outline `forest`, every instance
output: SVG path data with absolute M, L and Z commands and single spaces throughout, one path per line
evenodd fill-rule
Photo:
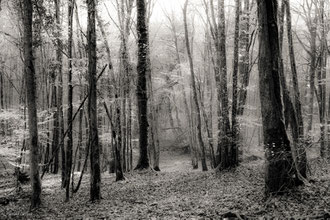
M 328 65 L 330 18 L 330 0 L 0 0 L 0 115 L 0 219 L 257 219 L 330 219 L 330 83 L 330 69 Z

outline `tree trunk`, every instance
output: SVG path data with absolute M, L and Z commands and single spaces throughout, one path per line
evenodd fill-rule
M 280 57 L 279 36 L 277 22 L 277 0 L 268 1 L 264 0 L 261 0 L 256 2 L 258 3 L 258 18 L 260 27 L 259 36 L 259 81 L 261 108 L 263 129 L 264 141 L 266 153 L 266 172 L 265 176 L 266 190 L 266 194 L 279 193 L 294 186 L 294 182 L 293 175 L 295 174 L 294 170 L 295 170 L 290 148 L 290 142 L 287 135 L 284 122 L 283 107 L 281 97 L 281 91 L 279 67 L 280 63 Z
M 66 197 L 66 201 L 70 200 L 69 199 L 70 193 L 70 180 L 72 164 L 73 144 L 73 124 L 72 120 L 73 114 L 73 94 L 72 71 L 72 50 L 73 38 L 72 40 L 73 34 L 73 18 L 74 2 L 75 1 L 71 0 L 68 3 L 68 108 L 67 115 L 68 131 L 67 135 L 66 158 L 66 175 L 65 179 Z
M 97 66 L 96 43 L 95 13 L 96 9 L 96 5 L 95 0 L 87 0 L 88 14 L 87 38 L 88 46 L 88 63 L 89 85 L 88 112 L 89 122 L 89 142 L 91 149 L 90 159 L 91 167 L 90 190 L 90 201 L 101 200 L 100 184 L 101 185 L 100 159 L 100 149 L 98 136 L 97 103 L 97 72 L 96 74 Z
M 78 134 L 78 142 L 77 147 L 79 152 L 78 154 L 78 158 L 77 171 L 80 172 L 81 168 L 81 163 L 83 151 L 83 147 L 82 143 L 83 139 L 83 115 L 84 109 L 82 108 L 79 113 L 79 117 Z M 80 97 L 80 100 L 82 100 L 82 95 Z M 81 95 L 82 93 L 82 91 L 81 90 Z M 83 90 L 84 89 L 80 89 L 82 90 Z
M 320 14 L 321 36 L 321 48 L 319 60 L 320 66 L 319 64 L 318 75 L 318 93 L 319 107 L 320 129 L 320 154 L 322 158 L 326 158 L 327 154 L 326 147 L 326 135 L 325 137 L 326 129 L 326 75 L 327 61 L 328 53 L 327 38 L 327 34 L 326 27 L 327 29 L 327 24 L 325 24 L 325 10 L 324 1 L 326 0 L 321 0 L 320 3 Z
M 4 87 L 4 83 L 3 74 L 2 70 L 0 70 L 0 108 L 3 109 L 4 109 L 4 91 L 3 93 L 4 89 L 3 91 Z
M 59 154 L 57 150 L 56 149 L 59 143 L 59 124 L 57 106 L 57 91 L 55 83 L 56 79 L 56 76 L 54 72 L 53 75 L 51 78 L 52 82 L 51 83 L 52 90 L 51 105 L 51 109 L 56 109 L 54 113 L 53 120 L 53 133 L 52 150 L 52 154 L 55 154 L 54 162 L 53 162 L 51 171 L 53 174 L 57 174 L 58 173 L 59 165 Z
M 109 111 L 107 106 L 105 102 L 103 104 L 106 111 L 106 113 L 110 122 L 112 134 L 112 142 L 114 159 L 116 175 L 116 181 L 118 181 L 125 180 L 121 166 L 120 155 L 118 149 L 118 142 L 119 144 L 118 138 L 119 138 L 117 134 L 116 128 L 115 128 L 111 118 L 111 114 Z
M 154 135 L 154 150 L 153 159 L 154 159 L 153 163 L 153 167 L 155 171 L 160 171 L 160 160 L 159 162 L 160 156 L 160 151 L 159 138 L 159 134 L 158 129 L 159 127 L 157 115 L 158 115 L 158 111 L 157 107 L 153 107 L 153 123 L 154 131 L 153 129 Z
M 309 104 L 308 121 L 307 130 L 308 134 L 308 138 L 311 139 L 313 135 L 312 136 L 313 117 L 314 111 L 313 113 L 314 99 L 315 79 L 315 74 L 317 66 L 316 57 L 316 52 L 317 54 L 316 47 L 316 38 L 317 36 L 316 23 L 309 28 L 310 30 L 310 56 L 310 60 L 309 79 Z
M 294 96 L 294 105 L 296 113 L 296 117 L 298 126 L 298 135 L 299 137 L 297 149 L 298 155 L 298 161 L 299 171 L 301 175 L 305 178 L 307 177 L 307 160 L 306 153 L 305 149 L 303 145 L 304 143 L 303 138 L 304 140 L 304 127 L 302 114 L 300 94 L 298 81 L 297 70 L 296 66 L 294 49 L 293 44 L 292 30 L 291 19 L 291 15 L 290 0 L 286 0 L 286 13 L 287 29 L 288 41 L 289 53 L 291 69 L 293 86 Z
M 115 132 L 114 151 L 115 166 L 116 170 L 116 181 L 119 181 L 124 179 L 122 167 L 122 160 L 121 156 L 122 142 L 122 137 L 121 122 L 120 118 L 121 114 L 120 103 L 120 98 L 119 100 L 117 93 L 115 96 L 115 106 L 116 110 L 115 115 L 115 119 L 116 123 L 113 128 Z
M 160 171 L 159 164 L 159 154 L 160 154 L 159 150 L 159 146 L 156 146 L 158 137 L 158 131 L 157 122 L 156 124 L 157 117 L 155 109 L 158 106 L 155 106 L 153 91 L 152 81 L 151 70 L 150 73 L 147 77 L 147 86 L 149 94 L 148 95 L 150 101 L 148 102 L 149 106 L 148 105 L 149 119 L 148 117 L 149 125 L 148 133 L 149 143 L 149 155 L 150 163 L 153 164 L 153 167 L 155 171 Z M 169 114 L 171 114 L 171 111 L 169 111 Z M 154 161 L 150 160 L 154 158 Z M 153 153 L 153 157 L 151 156 Z
M 206 45 L 204 49 L 205 52 L 203 61 L 204 69 L 205 74 L 204 87 L 209 88 L 210 93 L 210 120 L 209 118 L 206 111 L 204 102 L 203 97 L 204 99 L 204 92 L 203 94 L 200 88 L 198 92 L 198 93 L 203 117 L 206 131 L 207 132 L 207 136 L 209 148 L 209 152 L 211 168 L 213 169 L 215 166 L 215 161 L 213 144 L 212 119 L 212 92 L 212 88 L 213 90 L 212 84 L 208 78 L 211 72 L 209 67 L 208 66 L 207 54 L 209 49 L 208 46 L 208 36 L 206 36 Z
M 232 74 L 233 82 L 233 94 L 232 103 L 233 101 L 232 108 L 232 156 L 231 160 L 236 162 L 236 165 L 238 165 L 238 158 L 239 138 L 238 140 L 239 125 L 237 121 L 238 91 L 238 68 L 239 46 L 239 35 L 240 29 L 239 31 L 240 11 L 240 0 L 236 0 L 236 7 L 235 24 L 234 45 L 234 53 L 233 72 L 233 76 Z
M 199 153 L 198 145 L 198 141 L 196 140 L 197 136 L 196 131 L 196 115 L 195 111 L 196 109 L 194 105 L 192 90 L 192 85 L 190 85 L 190 95 L 189 93 L 190 101 L 190 106 L 191 112 L 189 121 L 191 121 L 190 126 L 190 135 L 192 146 L 191 145 L 192 163 L 193 169 L 198 169 Z
M 57 92 L 57 103 L 58 135 L 58 139 L 62 142 L 64 135 L 64 126 L 63 105 L 63 88 L 62 67 L 62 60 L 63 44 L 61 38 L 62 38 L 61 29 L 61 20 L 60 16 L 61 12 L 60 9 L 61 1 L 59 0 L 55 0 L 55 12 L 57 28 L 56 39 L 57 48 L 56 49 L 56 56 L 57 66 L 56 71 L 58 79 Z M 61 166 L 62 170 L 61 173 L 62 187 L 64 187 L 65 181 L 65 172 L 66 174 L 65 167 L 66 167 L 65 156 L 64 144 L 61 144 Z M 56 145 L 56 149 L 53 149 L 53 154 L 59 153 Z
M 196 109 L 196 116 L 197 136 L 198 142 L 201 149 L 202 156 L 201 158 L 202 164 L 202 168 L 203 172 L 208 170 L 206 162 L 206 156 L 204 143 L 202 137 L 201 119 L 200 112 L 200 107 L 198 102 L 198 98 L 196 85 L 195 78 L 195 73 L 192 55 L 190 47 L 189 37 L 188 35 L 187 14 L 188 0 L 185 1 L 183 12 L 184 14 L 184 20 L 185 40 L 189 63 L 191 76 L 191 82 L 193 95 L 193 99 L 194 105 Z
M 245 0 L 244 3 L 244 9 L 242 15 L 242 21 L 240 35 L 240 54 L 242 54 L 241 58 L 239 60 L 239 78 L 241 86 L 239 89 L 238 100 L 238 108 L 237 113 L 240 117 L 241 116 L 243 115 L 247 97 L 247 88 L 249 84 L 250 72 L 249 51 L 249 46 L 250 36 L 249 32 L 250 26 L 250 0 Z
M 225 23 L 225 19 L 224 0 L 219 0 L 218 3 L 219 22 L 218 25 L 217 53 L 217 72 L 215 73 L 216 77 L 218 96 L 219 103 L 221 107 L 219 122 L 221 124 L 217 126 L 221 127 L 220 128 L 218 144 L 217 149 L 217 165 L 219 170 L 229 168 L 234 166 L 238 163 L 233 159 L 232 155 L 234 154 L 232 147 L 231 133 L 229 117 L 228 97 L 227 84 L 227 73 L 226 50 L 226 44 Z
M 138 55 L 137 72 L 138 76 L 137 83 L 137 94 L 138 110 L 139 132 L 139 144 L 140 154 L 138 163 L 135 169 L 140 169 L 149 168 L 148 149 L 148 128 L 147 105 L 147 75 L 149 74 L 150 70 L 148 59 L 149 50 L 148 39 L 148 31 L 146 23 L 146 5 L 145 0 L 137 0 L 137 22 L 138 44 Z
M 40 196 L 41 194 L 41 183 L 39 175 L 38 159 L 39 157 L 38 134 L 38 125 L 37 127 L 38 120 L 37 116 L 36 93 L 36 89 L 35 72 L 33 60 L 33 40 L 32 25 L 33 9 L 33 5 L 31 0 L 27 0 L 22 3 L 23 23 L 24 26 L 23 31 L 24 53 L 24 70 L 26 82 L 27 101 L 28 109 L 28 118 L 30 141 L 30 151 L 31 149 L 30 158 L 30 175 L 32 192 L 31 197 L 31 209 L 35 208 L 40 206 L 41 202 Z

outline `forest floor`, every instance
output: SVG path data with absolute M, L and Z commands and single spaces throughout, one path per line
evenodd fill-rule
M 239 214 L 251 219 L 258 217 L 273 217 L 282 218 L 286 217 L 324 219 L 324 214 L 330 211 L 330 165 L 315 159 L 309 164 L 313 174 L 311 177 L 314 181 L 307 186 L 302 186 L 284 195 L 266 198 L 264 194 L 264 160 L 259 160 L 242 163 L 237 169 L 220 173 L 213 171 L 203 172 L 199 170 L 191 170 L 189 155 L 167 152 L 162 155 L 163 160 L 161 164 L 162 172 L 146 171 L 127 173 L 125 181 L 116 182 L 113 174 L 103 173 L 102 178 L 102 200 L 94 203 L 89 201 L 89 178 L 87 174 L 84 178 L 83 183 L 78 193 L 74 194 L 69 202 L 64 202 L 65 191 L 60 188 L 60 175 L 46 175 L 43 180 L 42 207 L 32 212 L 29 211 L 29 185 L 23 187 L 23 192 L 17 195 L 14 189 L 14 180 L 0 179 L 0 197 L 6 196 L 12 200 L 7 206 L 0 206 L 0 219 L 62 219 L 66 218 L 75 219 L 187 219 L 220 219 L 222 214 L 230 212 Z

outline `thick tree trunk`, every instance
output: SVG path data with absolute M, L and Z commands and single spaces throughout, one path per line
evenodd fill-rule
M 137 165 L 135 169 L 140 169 L 149 168 L 148 149 L 148 132 L 147 97 L 147 75 L 149 74 L 150 70 L 148 59 L 149 50 L 148 39 L 148 31 L 146 23 L 146 5 L 145 0 L 137 0 L 137 22 L 138 44 L 138 55 L 137 72 L 138 76 L 137 81 L 137 94 L 138 110 L 139 132 L 139 147 L 140 151 L 139 160 Z
M 283 191 L 294 186 L 294 179 L 295 169 L 290 147 L 290 142 L 287 135 L 284 122 L 283 107 L 281 97 L 280 75 L 279 70 L 280 66 L 280 57 L 279 36 L 277 22 L 277 0 L 268 1 L 264 0 L 261 0 L 256 2 L 258 3 L 258 18 L 260 27 L 259 36 L 259 79 L 260 95 L 262 119 L 264 140 L 266 155 L 266 176 L 265 174 L 266 190 L 267 194 L 284 192 Z
M 90 201 L 101 200 L 101 194 L 100 189 L 101 181 L 100 158 L 100 149 L 98 136 L 97 113 L 97 72 L 96 74 L 97 66 L 96 43 L 95 13 L 96 9 L 96 5 L 95 0 L 87 0 L 88 14 L 87 38 L 88 46 L 88 63 L 89 85 L 88 112 L 89 122 L 89 144 L 91 148 L 90 160 L 91 166 L 90 191 Z
M 24 70 L 26 82 L 27 101 L 28 109 L 28 118 L 30 141 L 30 151 L 31 149 L 30 158 L 30 175 L 32 192 L 31 197 L 31 208 L 35 208 L 41 205 L 41 201 L 41 183 L 39 175 L 39 168 L 38 164 L 39 158 L 38 133 L 38 125 L 37 127 L 38 120 L 37 116 L 36 89 L 35 72 L 33 60 L 33 45 L 32 47 L 33 40 L 32 25 L 33 9 L 33 5 L 31 0 L 27 0 L 22 3 L 23 23 L 24 26 L 23 31 L 24 53 Z

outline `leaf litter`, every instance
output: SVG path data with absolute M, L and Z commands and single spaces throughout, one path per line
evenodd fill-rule
M 60 175 L 47 175 L 43 181 L 43 188 L 42 207 L 29 213 L 29 186 L 24 186 L 22 193 L 18 195 L 13 192 L 10 196 L 18 198 L 6 206 L 0 206 L 0 219 L 219 219 L 222 214 L 230 212 L 237 213 L 250 219 L 262 217 L 290 218 L 288 217 L 322 219 L 330 210 L 330 185 L 329 164 L 314 161 L 312 167 L 314 175 L 312 176 L 313 182 L 308 186 L 302 186 L 293 191 L 281 196 L 274 196 L 266 198 L 264 194 L 264 167 L 263 160 L 246 163 L 242 163 L 237 169 L 218 173 L 214 171 L 203 172 L 187 169 L 181 170 L 157 172 L 149 170 L 129 173 L 125 175 L 126 181 L 116 182 L 114 174 L 102 174 L 102 200 L 94 203 L 89 202 L 89 175 L 85 176 L 80 190 L 66 204 L 64 200 L 65 192 L 60 187 Z

